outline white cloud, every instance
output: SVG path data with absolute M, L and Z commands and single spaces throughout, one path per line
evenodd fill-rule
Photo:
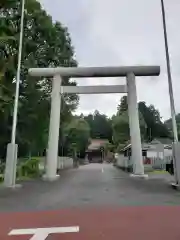
M 164 46 L 162 24 L 160 4 L 160 0 L 152 0 L 150 1 L 138 0 L 78 0 L 74 1 L 70 0 L 53 0 L 53 5 L 51 0 L 41 0 L 44 7 L 52 16 L 54 20 L 58 20 L 65 24 L 69 29 L 76 52 L 79 63 L 82 66 L 125 65 L 136 65 L 159 64 L 161 67 L 161 76 L 154 78 L 147 77 L 137 79 L 137 83 L 138 99 L 145 101 L 149 104 L 154 104 L 160 111 L 162 116 L 167 119 L 170 115 L 168 89 Z M 179 78 L 180 76 L 180 70 L 178 64 L 180 60 L 180 49 L 179 45 L 180 39 L 178 24 L 180 20 L 180 4 L 179 0 L 164 0 L 167 14 L 167 22 L 169 46 L 171 55 L 172 74 L 175 98 L 176 108 L 177 112 L 180 112 L 179 94 L 180 88 Z M 121 95 L 95 95 L 82 96 L 78 112 L 88 112 L 97 109 L 109 115 L 114 114 Z M 122 82 L 125 80 L 115 79 L 85 79 L 77 81 L 82 85 L 98 84 L 117 84 L 117 82 Z

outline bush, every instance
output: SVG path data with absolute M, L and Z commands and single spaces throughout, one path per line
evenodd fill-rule
M 39 169 L 39 164 L 41 159 L 39 158 L 33 158 L 30 160 L 26 159 L 26 160 L 21 162 L 17 167 L 17 171 L 16 176 L 18 179 L 26 178 L 30 178 L 37 177 L 41 175 L 41 173 Z M 2 182 L 4 178 L 5 164 L 6 163 L 4 163 L 0 165 L 0 182 Z
M 18 176 L 19 175 L 20 178 L 20 175 L 24 177 L 36 177 L 40 175 L 39 166 L 39 159 L 33 158 L 30 160 L 28 160 L 20 165 L 18 170 L 19 172 Z

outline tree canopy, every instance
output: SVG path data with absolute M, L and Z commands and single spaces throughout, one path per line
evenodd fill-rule
M 128 106 L 127 97 L 126 95 L 124 96 L 120 99 L 120 102 L 117 108 L 117 115 L 122 115 L 120 114 L 128 110 Z
M 106 115 L 98 113 L 100 112 L 96 110 L 95 111 L 93 114 L 89 114 L 88 116 L 84 116 L 85 121 L 86 120 L 90 127 L 91 131 L 91 137 L 94 138 L 108 139 L 110 142 L 112 138 L 112 136 L 111 119 L 106 116 Z
M 85 152 L 89 144 L 90 136 L 90 128 L 87 122 L 82 118 L 73 118 L 72 121 L 68 123 L 63 126 L 63 135 L 62 133 L 63 144 L 66 148 L 66 154 L 75 154 L 75 153 L 80 155 Z
M 130 135 L 129 122 L 128 109 L 127 96 L 123 96 L 120 100 L 118 105 L 116 114 L 112 116 L 112 118 L 108 117 L 104 114 L 100 114 L 97 110 L 87 116 L 83 116 L 81 113 L 81 117 L 89 124 L 90 130 L 90 134 L 91 138 L 96 138 L 107 139 L 116 146 L 112 149 L 119 149 L 123 148 L 126 144 L 130 143 Z M 151 141 L 155 138 L 171 138 L 171 134 L 167 124 L 162 121 L 159 111 L 152 105 L 148 105 L 144 102 L 139 102 L 138 105 L 139 113 L 139 117 L 141 137 L 142 142 L 147 142 Z
M 141 140 L 144 141 L 148 142 L 155 138 L 165 137 L 166 138 L 171 137 L 170 130 L 169 132 L 168 128 L 165 123 L 162 122 L 159 111 L 152 105 L 147 106 L 145 102 L 140 102 L 138 103 L 139 115 L 140 126 L 141 136 Z M 115 116 L 114 115 L 112 119 L 113 139 L 114 143 L 117 147 L 118 149 L 121 148 L 130 141 L 129 124 L 128 109 L 127 96 L 123 96 L 120 100 L 120 102 L 117 108 L 117 112 Z
M 167 120 L 166 119 L 165 124 L 171 135 L 172 136 L 173 136 L 172 125 L 172 119 L 171 118 Z M 180 113 L 176 115 L 176 121 L 178 133 L 178 137 L 180 140 Z
M 74 57 L 74 50 L 71 43 L 71 39 L 67 28 L 59 22 L 53 22 L 51 17 L 42 8 L 40 3 L 35 0 L 27 0 L 25 5 L 24 30 L 21 75 L 17 132 L 17 141 L 19 145 L 19 155 L 26 155 L 28 151 L 36 154 L 41 152 L 46 148 L 48 131 L 51 87 L 51 79 L 45 78 L 37 78 L 28 76 L 28 69 L 31 67 L 45 67 L 68 66 L 76 66 L 77 63 Z M 20 1 L 5 0 L 1 3 L 0 14 L 1 18 L 0 25 L 0 87 L 0 130 L 1 134 L 0 139 L 0 156 L 4 158 L 7 143 L 10 142 L 13 109 L 15 88 L 17 64 L 19 39 L 21 10 Z M 70 120 L 72 111 L 76 109 L 78 102 L 78 95 L 64 95 L 62 100 L 61 123 L 65 121 Z M 76 85 L 67 78 L 63 78 L 63 85 Z
M 162 137 L 170 137 L 170 133 L 168 130 L 167 126 L 162 122 L 159 111 L 156 109 L 155 108 L 153 105 L 147 106 L 145 102 L 139 102 L 139 110 L 141 113 L 142 114 L 147 126 L 146 138 L 147 140 L 151 140 L 155 138 Z

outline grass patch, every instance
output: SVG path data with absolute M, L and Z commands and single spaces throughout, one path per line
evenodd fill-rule
M 168 172 L 164 170 L 163 170 L 154 170 L 150 173 L 160 174 L 164 174 Z

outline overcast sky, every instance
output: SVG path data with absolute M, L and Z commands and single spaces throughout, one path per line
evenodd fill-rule
M 161 73 L 160 77 L 151 77 L 137 78 L 137 84 L 138 100 L 144 101 L 148 104 L 153 104 L 160 110 L 161 116 L 165 119 L 170 116 L 170 111 L 165 56 L 161 13 L 160 0 L 79 0 L 40 0 L 43 6 L 52 17 L 53 19 L 59 21 L 68 27 L 76 53 L 77 60 L 80 66 L 135 65 L 155 65 L 157 64 L 161 66 Z M 171 58 L 172 74 L 175 101 L 176 113 L 180 112 L 180 30 L 178 26 L 180 22 L 180 0 L 164 0 L 166 10 L 168 37 Z M 116 111 L 117 105 L 122 95 L 117 94 L 111 95 L 81 95 L 78 113 L 82 112 L 86 114 L 97 109 L 101 112 L 112 116 Z M 92 85 L 125 83 L 125 79 L 99 79 L 82 79 L 78 80 L 78 85 Z

